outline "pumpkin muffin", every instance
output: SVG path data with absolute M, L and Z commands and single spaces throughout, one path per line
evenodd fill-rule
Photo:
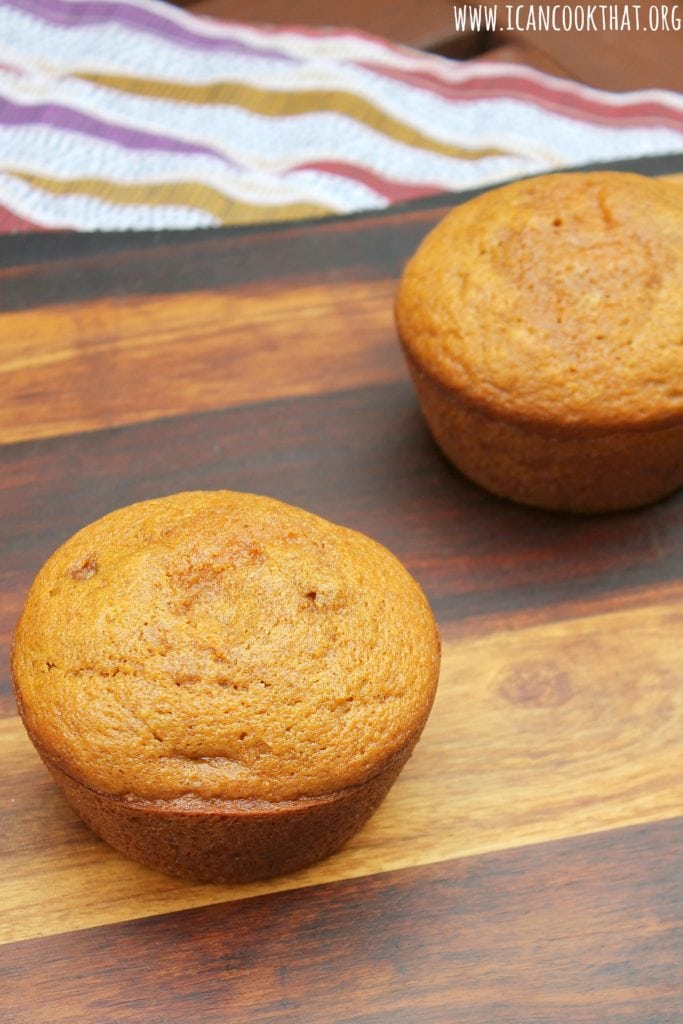
M 679 185 L 622 172 L 556 174 L 513 183 L 482 195 L 453 210 L 424 240 L 403 273 L 396 301 L 398 330 L 427 423 L 446 456 L 467 476 L 498 495 L 545 508 L 590 513 L 637 506 L 659 499 L 683 484 L 683 190 Z
M 12 665 L 17 702 L 29 736 L 67 798 L 92 829 L 119 850 L 153 868 L 198 880 L 245 881 L 293 871 L 337 850 L 374 812 L 403 767 L 422 731 L 434 697 L 439 667 L 439 641 L 434 619 L 421 589 L 394 556 L 370 538 L 266 497 L 221 491 L 183 493 L 122 508 L 79 531 L 48 560 L 34 581 L 15 632 Z

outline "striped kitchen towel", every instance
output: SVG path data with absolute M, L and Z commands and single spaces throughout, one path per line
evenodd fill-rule
M 515 176 L 591 162 L 683 151 L 683 97 L 660 90 L 613 96 L 516 66 L 452 61 L 346 31 L 256 27 L 201 18 L 154 0 L 0 0 L 0 231 L 64 227 L 77 230 L 183 228 L 263 222 L 376 209 L 413 197 L 495 183 Z

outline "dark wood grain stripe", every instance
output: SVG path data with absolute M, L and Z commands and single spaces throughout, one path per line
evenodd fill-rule
M 250 283 L 275 281 L 279 288 L 306 280 L 332 283 L 350 275 L 357 279 L 398 276 L 406 260 L 426 232 L 454 203 L 442 203 L 437 207 L 389 216 L 369 215 L 362 221 L 337 219 L 252 230 L 217 230 L 210 232 L 156 233 L 91 236 L 59 235 L 60 245 L 52 235 L 32 236 L 30 246 L 18 239 L 0 244 L 0 282 L 6 282 L 0 293 L 0 313 L 115 296 L 185 293 L 238 287 Z
M 268 494 L 364 532 L 387 544 L 419 579 L 434 606 L 443 628 L 454 623 L 460 632 L 473 628 L 473 620 L 510 614 L 577 615 L 618 593 L 622 605 L 630 592 L 654 591 L 677 580 L 683 568 L 683 493 L 642 511 L 585 519 L 531 510 L 494 498 L 460 476 L 442 458 L 427 433 L 410 383 L 402 381 L 387 385 L 272 402 L 0 448 L 0 477 L 6 511 L 0 523 L 0 638 L 6 644 L 33 575 L 51 552 L 78 528 L 121 505 L 181 490 L 225 488 Z M 2 710 L 13 714 L 6 664 L 2 673 Z
M 184 1024 L 193 1019 L 212 1022 L 340 1024 L 489 1024 L 495 1022 L 662 1024 L 683 1019 L 683 818 L 664 822 L 310 888 L 3 946 L 5 1020 L 18 1024 L 120 1024 L 143 1020 L 148 1024 Z

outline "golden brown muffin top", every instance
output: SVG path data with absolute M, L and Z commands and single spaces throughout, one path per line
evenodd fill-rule
M 600 172 L 551 175 L 517 182 L 486 193 L 454 209 L 425 239 L 404 271 L 395 306 L 400 337 L 420 369 L 463 398 L 510 420 L 584 425 L 608 428 L 669 421 L 683 414 L 683 190 L 679 185 L 624 173 Z
M 15 634 L 12 668 L 17 695 L 29 732 L 50 759 L 79 782 L 102 792 L 154 800 L 184 797 L 282 801 L 328 793 L 363 782 L 386 767 L 423 726 L 433 699 L 438 673 L 439 645 L 435 622 L 421 589 L 394 556 L 370 538 L 269 498 L 226 491 L 183 493 L 122 508 L 81 530 L 54 553 L 34 580 Z

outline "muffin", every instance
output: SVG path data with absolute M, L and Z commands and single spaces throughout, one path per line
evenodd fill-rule
M 427 423 L 446 456 L 468 477 L 498 495 L 543 508 L 589 513 L 639 506 L 662 497 L 683 484 L 683 189 L 678 185 L 622 172 L 556 174 L 517 182 L 482 195 L 453 210 L 423 241 L 402 275 L 396 302 L 397 328 Z
M 11 667 L 18 706 L 30 739 L 71 804 L 95 832 L 129 857 L 165 872 L 203 881 L 246 881 L 294 871 L 336 851 L 373 814 L 413 750 L 432 706 L 439 668 L 439 642 L 435 622 L 422 590 L 393 555 L 368 537 L 267 497 L 219 491 L 183 493 L 119 509 L 81 530 L 52 555 L 34 581 L 15 632 Z

